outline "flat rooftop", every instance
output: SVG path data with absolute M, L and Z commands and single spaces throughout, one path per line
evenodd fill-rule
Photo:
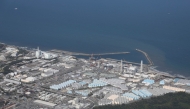
M 52 103 L 40 100 L 35 100 L 34 103 L 36 103 L 48 106 L 53 107 L 57 105 L 57 104 Z

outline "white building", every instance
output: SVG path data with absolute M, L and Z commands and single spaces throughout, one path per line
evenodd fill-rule
M 42 69 L 44 70 L 41 70 L 45 72 L 41 73 L 41 76 L 46 77 L 50 76 L 60 71 L 58 70 L 57 70 L 49 68 L 50 69 Z
M 40 50 L 39 51 L 39 47 L 38 46 L 36 53 L 36 58 L 40 58 L 42 54 Z
M 41 76 L 46 77 L 53 75 L 55 73 L 48 71 L 50 72 L 47 72 L 41 73 Z
M 53 54 L 53 53 L 46 52 L 39 50 L 39 48 L 38 46 L 35 56 L 36 54 L 36 58 L 39 58 L 50 59 L 54 58 L 58 56 L 57 54 Z
M 129 72 L 133 73 L 137 72 L 137 67 L 135 66 L 130 66 L 128 69 Z
M 48 53 L 44 52 L 43 55 L 44 53 L 44 58 L 47 59 L 51 59 L 51 55 Z
M 166 86 L 166 85 L 162 87 L 165 89 L 166 89 L 178 92 L 185 92 L 185 89 L 181 88 L 174 87 L 170 86 Z
M 24 79 L 21 79 L 21 82 L 23 82 L 27 83 L 35 81 L 37 79 L 34 77 L 28 77 Z

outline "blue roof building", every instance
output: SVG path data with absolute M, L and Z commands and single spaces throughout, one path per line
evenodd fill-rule
M 155 83 L 154 80 L 150 79 L 146 79 L 142 81 L 142 83 L 149 84 L 154 84 Z
M 94 79 L 92 83 L 87 86 L 90 87 L 95 87 L 106 86 L 108 84 L 100 80 Z
M 165 81 L 163 80 L 161 80 L 160 83 L 161 85 L 165 85 Z
M 172 81 L 174 81 L 175 84 L 179 79 L 180 78 L 176 78 Z

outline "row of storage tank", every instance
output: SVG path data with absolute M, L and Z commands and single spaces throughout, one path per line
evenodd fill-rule
M 92 92 L 89 90 L 78 90 L 74 92 L 76 93 L 86 97 L 87 96 Z
M 100 80 L 94 79 L 93 82 L 88 85 L 89 88 L 93 87 L 106 86 L 108 84 Z
M 107 99 L 101 99 L 98 103 L 99 105 L 103 105 L 116 104 L 124 104 L 130 101 L 126 98 L 124 97 L 119 97 L 113 100 Z
M 120 94 L 118 98 L 121 98 L 119 99 L 115 99 L 113 100 L 105 98 L 105 97 L 98 102 L 99 105 L 117 104 L 123 104 L 123 103 L 135 100 L 139 100 L 141 98 L 145 98 L 153 96 L 158 96 L 163 95 L 167 93 L 175 92 L 184 91 L 184 90 L 174 87 L 168 86 L 163 86 L 163 88 L 158 88 L 146 89 L 132 90 L 132 93 L 125 93 L 121 95 Z M 128 100 L 125 101 L 125 99 L 120 99 L 123 97 L 124 97 Z M 110 92 L 109 92 L 110 94 L 112 93 Z M 106 89 L 108 88 L 103 88 Z M 118 101 L 115 101 L 116 100 Z
M 69 80 L 67 81 L 57 85 L 53 85 L 49 87 L 52 89 L 58 90 L 66 87 L 67 87 L 76 82 L 75 80 Z
M 119 79 L 108 79 L 102 78 L 104 79 L 98 79 L 100 80 L 94 79 L 92 83 L 88 84 L 89 89 L 90 88 L 95 87 L 105 86 L 109 84 L 113 85 L 114 87 L 118 87 L 123 90 L 128 90 L 128 88 L 124 85 L 126 84 L 120 84 L 125 82 L 126 81 Z M 56 90 L 62 89 L 67 87 L 71 85 L 73 85 L 71 86 L 75 89 L 78 89 L 87 84 L 86 82 L 82 81 L 78 83 L 77 84 L 75 80 L 68 80 L 68 81 L 55 85 L 51 85 L 50 88 Z

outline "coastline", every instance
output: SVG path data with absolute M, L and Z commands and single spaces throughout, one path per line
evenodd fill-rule
M 190 77 L 186 77 L 186 76 L 180 74 L 176 74 L 162 71 L 157 69 L 158 66 L 154 66 L 154 62 L 153 62 L 148 54 L 148 53 L 145 52 L 141 50 L 137 49 L 134 49 L 137 51 L 143 54 L 149 63 L 148 65 L 150 68 L 152 70 L 159 74 L 168 75 L 170 77 L 174 77 L 178 78 L 176 77 L 187 79 L 189 79 Z M 60 53 L 64 53 L 68 54 L 67 53 L 73 56 L 78 56 L 82 55 L 87 56 L 92 56 L 89 54 L 85 53 L 81 53 L 68 51 L 55 49 L 50 49 L 52 50 L 47 50 L 47 51 L 51 52 L 55 50 L 56 50 Z M 6 45 L 13 46 L 24 49 L 28 50 L 32 50 L 34 51 L 38 49 L 34 48 L 30 48 L 25 46 L 25 47 L 23 46 L 11 45 L 1 42 L 0 43 L 0 44 L 4 44 Z M 140 63 L 133 62 L 127 61 L 125 62 L 128 62 L 132 64 L 140 65 Z M 120 61 L 121 60 L 115 59 L 111 59 L 114 60 Z M 72 53 L 74 54 L 78 54 L 76 55 L 72 55 Z M 129 53 L 131 52 L 127 52 L 125 53 Z M 106 58 L 109 59 L 111 58 Z
M 152 61 L 146 64 L 142 64 L 127 61 L 110 58 L 101 58 L 97 59 L 91 56 L 90 59 L 80 58 L 75 57 L 73 54 L 79 54 L 75 52 L 66 52 L 62 50 L 56 51 L 44 51 L 39 49 L 3 44 L 6 46 L 1 46 L 1 60 L 5 57 L 3 61 L 1 62 L 2 66 L 3 85 L 2 86 L 4 92 L 11 92 L 17 89 L 17 92 L 23 88 L 19 89 L 20 84 L 24 87 L 31 87 L 30 92 L 26 91 L 26 96 L 34 96 L 30 93 L 36 94 L 34 95 L 38 98 L 31 100 L 33 104 L 37 102 L 41 104 L 52 104 L 52 107 L 60 106 L 63 102 L 69 106 L 77 106 L 74 104 L 70 104 L 70 101 L 65 101 L 65 98 L 69 98 L 69 100 L 81 99 L 85 100 L 84 104 L 89 105 L 89 109 L 91 107 L 113 104 L 111 105 L 123 104 L 127 104 L 135 102 L 144 99 L 148 99 L 152 97 L 164 95 L 168 93 L 183 92 L 190 93 L 190 80 L 187 79 L 178 75 L 172 75 L 166 72 L 159 71 L 155 67 L 151 65 Z M 48 97 L 54 94 L 64 97 L 61 102 L 51 100 L 55 99 L 59 100 L 58 96 L 52 97 Z M 147 60 L 151 60 L 147 53 L 141 52 L 146 57 L 148 57 Z M 10 86 L 6 86 L 7 82 L 14 85 L 14 87 Z M 14 104 L 22 104 L 19 102 L 11 99 L 12 102 L 17 102 Z M 32 89 L 36 89 L 35 92 L 37 93 L 33 93 Z M 102 97 L 98 97 L 103 93 Z M 25 104 L 25 100 L 21 103 Z M 37 103 L 34 107 L 39 105 Z M 16 55 L 12 55 L 16 52 Z

